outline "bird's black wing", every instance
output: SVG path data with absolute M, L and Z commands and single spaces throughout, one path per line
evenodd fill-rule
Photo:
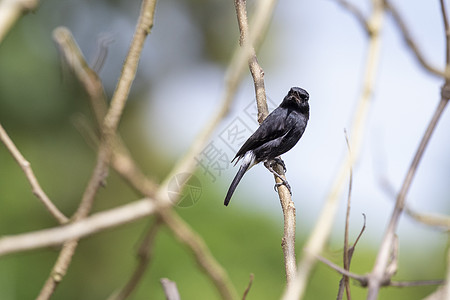
M 282 121 L 286 118 L 288 113 L 286 109 L 276 108 L 272 113 L 268 115 L 266 119 L 261 123 L 259 127 L 248 139 L 241 147 L 234 158 L 233 161 L 237 158 L 240 159 L 247 151 L 252 150 L 268 142 L 276 139 L 284 135 L 289 131 L 289 126 L 288 128 L 287 123 Z

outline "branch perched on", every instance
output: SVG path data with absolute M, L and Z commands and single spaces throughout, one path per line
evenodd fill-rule
M 362 85 L 362 92 L 353 118 L 350 134 L 352 156 L 344 159 L 336 176 L 320 215 L 312 232 L 305 245 L 303 256 L 297 265 L 298 272 L 295 279 L 295 283 L 288 288 L 285 292 L 282 299 L 287 300 L 299 299 L 303 295 L 308 280 L 315 264 L 316 258 L 322 251 L 329 236 L 338 206 L 338 200 L 343 189 L 349 166 L 355 162 L 359 155 L 362 143 L 366 121 L 374 88 L 378 65 L 381 43 L 381 39 L 380 35 L 383 24 L 383 6 L 380 0 L 373 0 L 372 14 L 366 22 L 370 28 L 368 53 L 366 59 L 365 74 Z
M 246 4 L 246 0 L 235 0 L 235 5 L 240 33 L 240 44 L 246 53 L 250 70 L 253 78 L 255 89 L 258 112 L 258 122 L 260 123 L 268 116 L 268 110 L 264 82 L 264 72 L 258 62 L 255 50 L 252 44 L 251 33 L 249 29 L 247 18 Z M 286 276 L 288 286 L 295 276 L 296 270 L 295 245 L 295 229 L 296 224 L 295 217 L 295 206 L 291 198 L 290 192 L 286 186 L 282 185 L 278 187 L 278 192 L 284 216 L 284 235 L 282 241 L 282 246 L 284 255 Z M 267 1 L 267 6 L 271 8 L 266 10 L 272 12 L 275 1 Z M 280 174 L 284 175 L 284 171 L 279 167 L 275 170 Z M 274 176 L 276 183 L 280 184 L 282 181 L 278 177 Z

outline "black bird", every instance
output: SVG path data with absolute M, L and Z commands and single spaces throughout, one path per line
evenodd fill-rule
M 238 184 L 246 171 L 256 164 L 263 162 L 268 169 L 276 176 L 281 179 L 283 183 L 274 185 L 276 187 L 283 184 L 291 191 L 289 184 L 272 167 L 274 163 L 280 163 L 286 172 L 285 164 L 278 156 L 288 151 L 295 146 L 304 132 L 309 118 L 309 95 L 307 91 L 298 87 L 292 87 L 279 106 L 266 117 L 259 127 L 248 139 L 242 146 L 231 162 L 237 159 L 235 166 L 242 158 L 242 163 L 237 173 L 230 186 L 223 205 L 227 206 Z

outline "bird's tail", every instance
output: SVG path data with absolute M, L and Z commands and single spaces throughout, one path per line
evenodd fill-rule
M 225 198 L 224 205 L 226 206 L 228 205 L 235 190 L 237 186 L 242 178 L 244 174 L 247 170 L 248 169 L 248 165 L 244 165 L 244 164 L 240 166 L 239 170 L 233 180 L 229 188 Z
M 242 164 L 239 169 L 230 186 L 227 193 L 224 201 L 224 205 L 226 206 L 228 205 L 235 190 L 237 186 L 241 180 L 246 171 L 252 167 L 255 163 L 255 159 L 254 154 L 250 151 L 249 150 L 244 156 Z

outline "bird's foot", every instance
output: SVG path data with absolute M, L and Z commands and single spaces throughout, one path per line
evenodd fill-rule
M 285 185 L 287 189 L 288 189 L 291 196 L 292 196 L 292 191 L 290 186 L 288 182 L 286 181 L 288 180 L 280 179 L 284 182 L 278 183 L 277 182 L 274 186 L 274 190 L 277 191 L 277 188 L 280 186 Z
M 274 190 L 277 191 L 277 188 L 282 185 L 285 185 L 286 187 L 289 191 L 292 196 L 291 186 L 290 188 L 290 186 L 286 179 L 285 179 L 279 174 L 274 170 L 272 166 L 273 164 L 269 162 L 265 162 L 264 164 L 269 171 L 274 175 L 279 178 L 282 182 L 280 183 L 276 183 L 274 187 Z M 281 165 L 284 165 L 284 161 L 283 164 Z M 282 161 L 281 158 L 280 160 Z
M 287 170 L 286 166 L 284 162 L 280 157 L 277 157 L 273 159 L 273 163 L 274 162 L 282 166 L 284 173 L 288 172 L 287 171 Z

